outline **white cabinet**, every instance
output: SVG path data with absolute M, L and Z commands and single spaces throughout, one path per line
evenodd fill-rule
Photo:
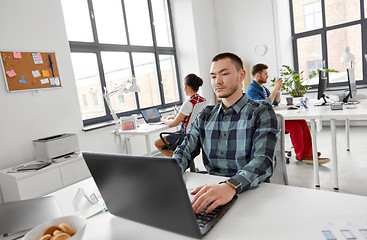
M 79 156 L 59 163 L 52 163 L 51 165 L 36 171 L 9 173 L 12 169 L 11 168 L 0 170 L 0 183 L 4 202 L 27 199 L 44 196 L 45 195 L 85 179 L 91 176 L 88 168 L 82 156 Z M 32 164 L 36 162 L 28 162 Z

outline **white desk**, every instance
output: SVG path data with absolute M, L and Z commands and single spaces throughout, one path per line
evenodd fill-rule
M 329 106 L 314 106 L 314 101 L 310 102 L 308 110 L 283 110 L 284 106 L 274 107 L 275 111 L 283 115 L 285 120 L 289 120 L 300 119 L 310 120 L 311 124 L 311 131 L 313 151 L 314 163 L 317 162 L 317 153 L 316 130 L 316 119 L 326 120 L 330 121 L 331 133 L 332 151 L 332 155 L 331 159 L 333 164 L 333 170 L 334 188 L 336 191 L 339 187 L 338 178 L 337 156 L 336 141 L 337 141 L 336 134 L 336 129 L 335 120 L 346 120 L 347 145 L 349 149 L 349 120 L 354 119 L 367 119 L 367 99 L 362 99 L 364 100 L 360 100 L 360 104 L 357 104 L 355 109 L 346 109 L 346 105 L 344 105 L 344 110 L 331 110 Z M 314 164 L 314 176 L 315 186 L 318 187 L 320 186 L 319 177 L 319 171 L 318 164 Z
M 349 229 L 358 227 L 367 229 L 367 197 L 331 192 L 272 184 L 262 183 L 259 188 L 242 193 L 234 205 L 204 238 L 208 240 L 239 239 L 254 239 L 258 240 L 267 239 L 297 240 L 323 239 L 320 229 L 331 228 L 330 222 L 334 222 L 334 227 L 341 227 L 345 226 Z M 125 239 L 134 240 L 143 239 L 178 240 L 193 239 L 187 237 L 124 219 L 116 217 L 107 212 L 102 212 L 88 219 L 83 240 L 112 240 Z M 89 195 L 94 187 L 94 182 L 91 178 L 51 194 L 56 197 L 56 199 L 64 215 L 73 214 L 71 202 L 78 188 L 83 187 Z M 184 176 L 189 187 L 193 187 L 207 183 L 217 183 L 224 178 L 213 176 L 186 172 Z M 341 239 L 345 239 L 338 233 L 333 231 Z M 353 232 L 357 236 L 363 239 L 358 233 Z M 362 220 L 357 223 L 358 218 Z
M 313 148 L 313 163 L 318 162 L 317 146 L 316 129 L 316 120 L 319 119 L 322 114 L 325 110 L 325 107 L 310 107 L 310 109 L 306 110 L 286 110 L 286 106 L 275 106 L 274 109 L 277 113 L 282 114 L 285 120 L 297 120 L 302 119 L 309 120 L 311 124 L 312 150 Z M 314 182 L 316 187 L 320 187 L 319 172 L 319 165 L 317 164 L 313 164 L 314 170 Z
M 123 130 L 113 131 L 113 132 L 117 138 L 118 142 L 117 144 L 121 153 L 123 153 L 121 136 L 124 135 L 126 136 L 128 145 L 127 153 L 132 155 L 132 150 L 129 136 L 145 136 L 145 139 L 147 151 L 147 155 L 151 157 L 152 153 L 150 135 L 154 133 L 165 131 L 169 130 L 171 127 L 165 124 L 154 125 L 148 124 L 140 124 L 138 128 L 137 129 L 129 130 Z M 172 128 L 175 129 L 177 128 Z

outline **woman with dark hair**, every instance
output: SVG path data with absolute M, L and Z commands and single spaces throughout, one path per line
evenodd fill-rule
M 207 100 L 201 96 L 197 93 L 199 88 L 203 84 L 203 80 L 199 77 L 194 74 L 190 74 L 185 77 L 184 82 L 184 90 L 186 95 L 190 98 L 183 103 L 177 116 L 168 118 L 164 117 L 161 118 L 161 121 L 170 126 L 174 127 L 182 123 L 181 128 L 178 135 L 177 133 L 169 135 L 163 138 L 170 145 L 175 144 L 180 137 L 182 142 L 188 130 L 187 127 L 194 107 L 196 103 L 203 102 Z M 160 151 L 165 155 L 172 158 L 173 152 L 167 149 L 161 149 L 166 145 L 161 139 L 155 140 L 155 145 L 159 151 Z

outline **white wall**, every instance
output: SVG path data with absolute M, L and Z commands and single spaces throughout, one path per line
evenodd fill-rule
M 214 103 L 214 93 L 211 86 L 209 72 L 212 58 L 217 54 L 218 50 L 216 29 L 214 11 L 214 2 L 211 0 L 202 0 L 198 1 L 186 0 L 175 0 L 171 2 L 174 29 L 176 41 L 176 46 L 181 82 L 188 73 L 195 73 L 203 79 L 204 83 L 199 92 L 203 96 Z M 184 91 L 181 95 L 185 97 Z
M 7 91 L 2 71 L 0 77 L 0 108 L 1 113 L 0 136 L 0 168 L 10 167 L 34 159 L 32 140 L 65 132 L 80 132 L 82 125 L 72 68 L 70 60 L 69 51 L 60 4 L 57 0 L 36 0 L 32 1 L 22 0 L 0 0 L 0 29 L 1 35 L 0 42 L 1 50 L 16 51 L 55 51 L 63 88 L 59 89 L 40 90 L 38 96 L 34 96 L 30 91 L 11 93 Z
M 285 63 L 290 64 L 292 61 L 292 55 L 288 55 L 292 50 L 289 44 L 290 38 L 290 29 L 288 4 L 288 0 L 262 0 L 258 1 L 246 0 L 215 0 L 215 13 L 217 24 L 217 30 L 220 50 L 233 52 L 240 56 L 246 65 L 252 66 L 258 63 L 263 63 L 268 65 L 269 79 L 279 76 L 278 71 L 281 65 Z M 267 51 L 265 55 L 261 56 L 256 55 L 254 49 L 257 44 L 263 44 L 267 47 Z

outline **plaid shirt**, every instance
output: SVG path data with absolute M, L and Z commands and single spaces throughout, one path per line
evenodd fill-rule
M 276 116 L 271 105 L 264 101 L 257 101 L 249 100 L 245 94 L 242 98 L 225 110 L 221 104 L 206 107 L 196 119 L 192 125 L 191 130 L 187 135 L 183 143 L 177 147 L 174 153 L 173 158 L 177 160 L 183 172 L 190 166 L 189 162 L 195 158 L 202 148 L 203 163 L 210 174 L 231 177 L 241 183 L 241 192 L 257 187 L 261 182 L 267 180 L 272 174 L 275 167 L 275 161 L 273 158 L 276 141 L 276 135 L 278 132 Z

